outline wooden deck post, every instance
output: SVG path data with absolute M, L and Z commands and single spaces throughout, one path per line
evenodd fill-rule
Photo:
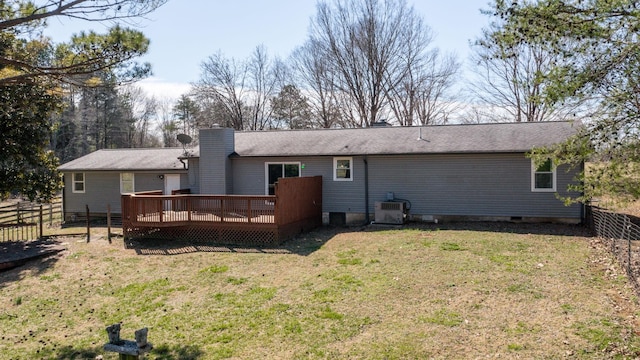
M 39 234 L 38 238 L 42 239 L 44 234 L 43 233 L 43 208 L 42 204 L 40 204 L 39 209 Z
M 86 220 L 87 234 L 87 238 L 86 240 L 88 244 L 90 241 L 90 213 L 88 205 L 84 205 L 86 206 Z
M 192 198 L 190 197 L 186 197 L 185 199 L 187 202 L 187 212 L 188 222 L 191 222 L 192 220 Z
M 220 200 L 220 212 L 219 216 L 220 218 L 220 222 L 225 222 L 224 216 L 225 214 L 225 200 L 224 198 Z

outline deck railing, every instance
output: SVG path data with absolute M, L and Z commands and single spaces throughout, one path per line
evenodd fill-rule
M 183 238 L 189 240 L 211 239 L 215 241 L 230 243 L 271 245 L 280 242 L 290 236 L 320 225 L 322 221 L 322 177 L 280 178 L 276 184 L 276 195 L 207 195 L 185 194 L 186 191 L 178 191 L 171 195 L 162 195 L 162 191 L 156 191 L 122 195 L 122 212 L 123 230 L 125 238 L 142 238 L 146 237 L 169 238 Z
M 276 196 L 211 195 L 166 195 L 132 194 L 123 198 L 123 218 L 134 226 L 154 223 L 157 226 L 176 226 L 199 222 L 214 223 L 259 223 L 263 224 L 275 223 L 274 213 L 275 213 Z

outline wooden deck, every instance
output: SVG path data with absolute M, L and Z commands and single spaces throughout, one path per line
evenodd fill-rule
M 175 226 L 176 225 L 188 225 L 189 223 L 208 222 L 217 222 L 224 223 L 228 222 L 241 223 L 250 223 L 271 224 L 275 223 L 273 214 L 269 215 L 261 215 L 249 217 L 245 215 L 234 213 L 225 213 L 224 215 L 194 211 L 177 211 L 169 210 L 162 213 L 139 214 L 137 217 L 137 223 L 158 223 L 158 226 L 165 225 Z M 170 219 L 168 222 L 166 219 Z
M 180 239 L 194 241 L 203 241 L 241 245 L 276 245 L 293 235 L 321 225 L 322 221 L 322 177 L 301 177 L 280 179 L 276 185 L 276 194 L 272 196 L 257 195 L 253 196 L 237 195 L 198 195 L 188 194 L 164 195 L 159 191 L 122 195 L 123 233 L 126 239 L 158 238 L 167 239 Z

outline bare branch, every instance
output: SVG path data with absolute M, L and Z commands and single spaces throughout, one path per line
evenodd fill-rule
M 107 21 L 119 19 L 127 19 L 145 16 L 163 4 L 168 0 L 150 0 L 144 1 L 132 0 L 48 0 L 46 1 L 35 1 L 33 9 L 29 12 L 23 13 L 17 8 L 12 9 L 17 15 L 0 21 L 0 30 L 6 30 L 26 25 L 52 17 L 61 16 L 91 21 Z M 13 7 L 17 7 L 16 3 Z

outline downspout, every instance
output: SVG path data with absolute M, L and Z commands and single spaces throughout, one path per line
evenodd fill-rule
M 62 222 L 65 223 L 66 221 L 66 194 L 65 177 L 63 173 L 62 180 L 63 184 L 62 185 L 62 202 L 61 206 L 62 216 Z
M 368 160 L 366 156 L 365 155 L 363 159 L 364 165 L 364 183 L 365 189 L 364 187 L 365 197 L 365 225 L 368 225 L 370 223 L 369 204 L 369 191 L 368 170 Z
M 178 158 L 181 163 L 183 164 L 183 168 L 186 170 L 188 170 L 187 164 L 185 162 L 183 158 Z

